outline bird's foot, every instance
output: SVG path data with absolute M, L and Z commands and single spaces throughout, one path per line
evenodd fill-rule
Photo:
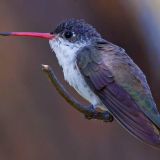
M 93 105 L 91 105 L 91 107 L 90 105 L 88 109 L 89 111 L 89 112 L 85 114 L 85 118 L 87 118 L 89 120 L 93 119 L 102 120 L 105 122 L 112 122 L 114 119 L 112 115 L 107 111 L 99 112 L 95 109 Z

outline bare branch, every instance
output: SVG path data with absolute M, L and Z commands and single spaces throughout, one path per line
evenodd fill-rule
M 55 75 L 55 74 L 50 66 L 46 65 L 42 65 L 42 69 L 44 73 L 46 73 L 49 79 L 61 96 L 72 106 L 77 110 L 82 113 L 84 114 L 87 119 L 93 119 L 104 120 L 105 122 L 109 122 L 113 121 L 113 117 L 107 112 L 99 112 L 94 109 L 94 107 L 90 106 L 85 106 L 80 103 L 73 97 L 69 94 L 69 93 L 63 86 L 60 82 Z

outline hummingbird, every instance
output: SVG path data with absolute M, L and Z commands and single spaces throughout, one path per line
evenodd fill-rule
M 51 48 L 54 52 L 63 71 L 64 79 L 85 99 L 90 103 L 92 107 L 96 109 L 99 108 L 111 115 L 130 133 L 135 137 L 142 141 L 155 147 L 160 148 L 160 116 L 145 76 L 141 70 L 127 54 L 124 49 L 104 39 L 93 26 L 87 23 L 83 20 L 73 19 L 69 19 L 60 23 L 52 32 L 48 33 L 24 32 L 1 32 L 0 35 L 5 36 L 22 36 L 42 38 L 48 39 Z

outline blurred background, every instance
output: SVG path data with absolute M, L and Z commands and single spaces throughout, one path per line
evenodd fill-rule
M 21 38 L 0 38 L 0 160 L 73 160 L 97 160 L 101 159 L 120 160 L 160 160 L 160 151 L 154 149 L 138 141 L 124 130 L 116 121 L 109 124 L 94 120 L 88 121 L 79 113 L 70 106 L 56 91 L 41 70 L 41 64 L 48 64 L 52 66 L 59 78 L 72 93 L 81 100 L 64 82 L 60 67 L 58 66 L 57 61 L 49 46 L 47 41 L 39 39 Z M 146 0 L 97 0 L 11 0 L 1 0 L 0 9 L 0 31 L 34 31 L 45 32 L 52 31 L 59 22 L 68 18 L 81 18 L 94 25 L 104 38 L 126 49 L 127 52 L 140 67 L 146 75 L 154 97 L 158 106 L 160 106 L 160 32 L 160 0 L 154 0 L 150 1 Z

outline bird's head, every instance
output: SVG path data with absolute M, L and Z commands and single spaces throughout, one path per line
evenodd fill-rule
M 98 38 L 101 38 L 100 34 L 97 32 L 95 28 L 88 24 L 83 20 L 71 19 L 61 22 L 53 31 L 54 32 L 46 33 L 26 32 L 10 32 L 0 33 L 0 35 L 5 36 L 20 36 L 42 38 L 48 39 L 51 47 L 56 54 L 56 56 L 69 56 L 68 54 L 73 57 L 77 50 L 86 45 L 91 43 L 93 41 Z M 64 55 L 59 55 L 62 54 Z
M 60 23 L 54 30 L 54 31 L 49 34 L 54 35 L 52 36 L 56 37 L 49 40 L 50 44 L 51 47 L 56 54 L 57 58 L 59 59 L 68 58 L 68 62 L 69 62 L 76 56 L 77 50 L 81 49 L 80 48 L 85 46 L 89 44 L 94 40 L 101 37 L 99 33 L 97 32 L 95 28 L 88 24 L 83 20 L 71 19 L 70 19 Z
M 55 43 L 59 43 L 58 44 L 60 48 L 67 47 L 67 46 L 71 48 L 78 48 L 80 47 L 88 44 L 95 39 L 99 38 L 101 37 L 99 33 L 97 32 L 95 28 L 88 24 L 83 20 L 71 19 L 64 21 L 57 26 L 54 31 L 49 34 L 51 34 L 55 36 L 55 38 L 51 39 L 50 42 L 51 45 Z

